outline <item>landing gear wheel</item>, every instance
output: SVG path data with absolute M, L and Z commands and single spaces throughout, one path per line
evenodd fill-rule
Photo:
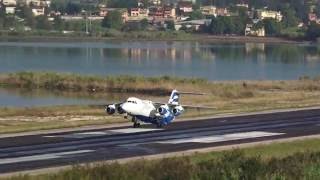
M 157 128 L 162 128 L 162 126 L 163 126 L 161 122 L 158 122 L 157 124 Z
M 131 121 L 135 123 L 136 123 L 136 117 L 134 116 L 132 116 L 132 120 Z
M 140 127 L 140 123 L 134 122 L 133 127 L 133 128 L 137 128 Z

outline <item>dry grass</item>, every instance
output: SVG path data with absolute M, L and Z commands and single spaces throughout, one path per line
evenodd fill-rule
M 23 72 L 15 74 L 6 74 L 0 75 L 0 84 L 13 87 L 12 86 L 36 89 L 45 89 L 58 91 L 68 95 L 79 94 L 108 99 L 106 92 L 120 91 L 123 92 L 140 92 L 143 99 L 150 99 L 156 101 L 166 102 L 171 91 L 174 87 L 180 91 L 191 91 L 208 93 L 204 96 L 200 96 L 182 95 L 181 100 L 182 104 L 216 107 L 214 110 L 189 110 L 181 117 L 192 117 L 227 114 L 231 113 L 235 114 L 247 112 L 254 112 L 268 110 L 320 106 L 320 80 L 307 78 L 291 81 L 254 81 L 214 82 L 198 79 L 185 79 L 170 77 L 162 77 L 148 78 L 132 76 L 106 77 L 84 76 L 68 74 Z M 88 117 L 106 117 L 103 107 L 77 106 L 56 106 L 52 107 L 16 108 L 2 108 L 0 111 L 0 129 L 6 129 L 6 132 L 27 131 L 29 130 L 79 126 L 83 125 L 122 122 L 126 121 L 119 117 L 106 120 L 85 119 Z M 47 123 L 41 123 L 33 120 L 39 117 L 46 120 L 52 117 L 60 117 L 58 125 L 51 121 Z M 74 116 L 81 117 L 79 121 L 68 122 L 69 118 Z M 31 121 L 22 121 L 27 118 Z M 92 89 L 97 89 L 93 94 Z M 36 123 L 42 124 L 37 127 Z M 17 120 L 11 122 L 12 118 Z

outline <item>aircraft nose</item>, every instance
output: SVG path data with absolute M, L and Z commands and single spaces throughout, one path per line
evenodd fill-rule
M 121 106 L 121 107 L 124 111 L 128 112 L 128 104 L 127 103 L 123 103 Z

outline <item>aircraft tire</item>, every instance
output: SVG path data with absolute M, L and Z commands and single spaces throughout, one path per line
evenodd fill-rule
M 140 123 L 136 123 L 136 121 L 133 125 L 134 128 L 136 128 L 140 127 Z

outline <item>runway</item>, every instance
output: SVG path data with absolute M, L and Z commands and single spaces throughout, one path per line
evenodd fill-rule
M 140 128 L 136 129 L 129 127 L 108 128 L 68 132 L 0 138 L 0 174 L 4 173 L 43 168 L 106 160 L 114 160 L 124 158 L 183 151 L 194 149 L 213 147 L 217 147 L 225 145 L 238 144 L 302 136 L 320 134 L 320 110 L 302 110 L 300 111 L 286 112 L 266 114 L 232 117 L 210 119 L 191 121 L 177 122 L 173 123 L 166 127 L 159 129 L 152 125 L 145 125 Z

